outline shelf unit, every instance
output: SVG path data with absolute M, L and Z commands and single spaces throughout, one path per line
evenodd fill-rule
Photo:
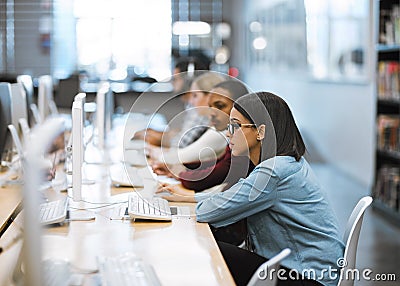
M 375 178 L 372 193 L 374 200 L 374 209 L 378 210 L 384 214 L 396 224 L 400 226 L 400 74 L 400 33 L 399 29 L 400 23 L 400 6 L 398 0 L 377 0 L 378 34 L 376 48 L 376 81 L 377 113 L 376 118 L 377 130 L 376 139 L 377 137 L 375 164 Z

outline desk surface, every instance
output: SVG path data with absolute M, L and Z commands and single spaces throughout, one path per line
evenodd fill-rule
M 157 275 L 163 285 L 235 285 L 232 278 L 207 224 L 195 222 L 195 217 L 175 219 L 171 222 L 137 222 L 114 220 L 109 219 L 107 209 L 96 213 L 96 220 L 86 222 L 69 222 L 62 226 L 46 227 L 43 233 L 43 259 L 67 259 L 73 266 L 83 270 L 93 270 L 97 269 L 96 257 L 100 255 L 112 256 L 129 252 L 133 252 L 154 267 Z M 105 170 L 100 166 L 91 166 L 91 168 L 100 168 L 97 173 L 92 169 L 88 174 L 98 176 L 96 185 L 87 185 L 83 187 L 83 199 L 100 202 L 124 199 L 127 193 L 133 190 L 128 188 L 110 188 L 109 179 Z M 21 195 L 15 187 L 0 188 L 0 220 L 2 224 L 18 203 Z M 0 273 L 0 286 L 6 279 L 5 275 L 10 275 L 10 269 L 16 260 L 16 256 L 20 248 L 20 243 L 0 256 L 0 265 L 8 265 Z M 14 225 L 7 234 L 0 239 L 0 246 L 7 242 L 19 231 Z M 49 190 L 47 195 L 51 197 L 61 195 Z M 193 211 L 194 205 L 189 205 Z

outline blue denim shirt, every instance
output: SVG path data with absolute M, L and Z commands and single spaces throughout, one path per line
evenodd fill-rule
M 337 285 L 340 272 L 336 263 L 338 259 L 343 257 L 344 245 L 339 235 L 337 219 L 308 163 L 303 157 L 297 162 L 292 156 L 277 156 L 260 163 L 246 179 L 242 179 L 228 190 L 217 194 L 207 194 L 197 193 L 195 198 L 198 203 L 196 209 L 197 221 L 209 223 L 216 227 L 226 226 L 247 217 L 249 235 L 256 253 L 267 258 L 270 258 L 285 248 L 291 248 L 291 254 L 280 264 L 291 269 L 295 269 L 301 273 L 311 273 L 308 278 L 314 279 L 325 285 Z M 330 276 L 329 269 L 333 269 Z

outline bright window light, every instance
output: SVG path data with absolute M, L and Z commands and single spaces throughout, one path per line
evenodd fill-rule
M 199 21 L 176 21 L 178 22 L 174 22 L 172 29 L 173 34 L 176 35 L 202 35 L 209 34 L 211 30 L 211 28 L 209 24 L 205 22 Z
M 76 23 L 78 59 L 79 67 L 101 77 L 109 76 L 104 74 L 116 68 L 125 70 L 129 67 L 138 67 L 145 70 L 148 75 L 162 81 L 171 76 L 171 1 L 159 0 L 138 1 L 124 0 L 75 0 L 74 9 Z
M 263 37 L 262 36 L 255 38 L 253 41 L 253 45 L 254 49 L 258 50 L 262 50 L 266 48 L 267 44 L 267 40 Z

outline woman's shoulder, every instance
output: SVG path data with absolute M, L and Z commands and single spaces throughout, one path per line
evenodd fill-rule
M 270 173 L 275 175 L 278 177 L 283 178 L 298 171 L 300 169 L 307 164 L 306 160 L 302 157 L 298 162 L 293 156 L 276 156 L 263 161 L 258 165 L 257 165 L 254 171 L 262 171 Z

